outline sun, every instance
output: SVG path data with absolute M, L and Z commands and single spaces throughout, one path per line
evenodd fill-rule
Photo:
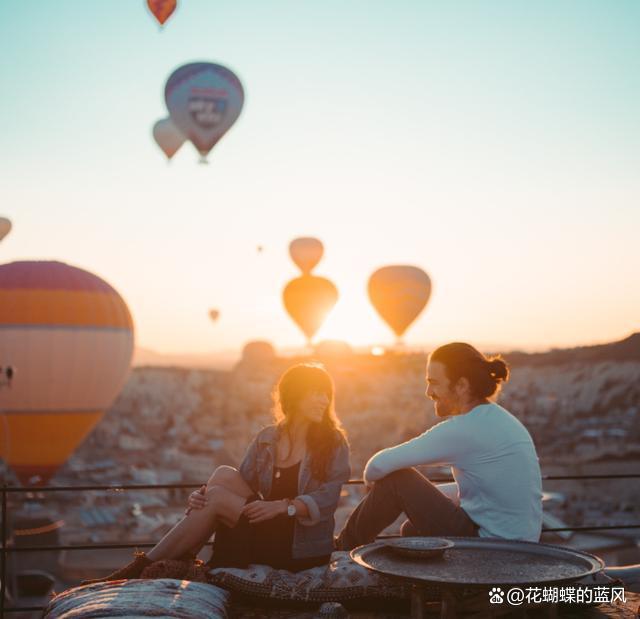
M 391 340 L 390 334 L 385 332 L 385 328 L 366 299 L 350 298 L 344 298 L 339 300 L 314 338 L 317 343 L 326 340 L 339 340 L 347 343 L 354 347 L 364 347 Z

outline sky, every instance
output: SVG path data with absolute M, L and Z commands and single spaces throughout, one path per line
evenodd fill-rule
M 0 119 L 0 214 L 13 220 L 14 230 L 0 245 L 0 262 L 54 258 L 96 273 L 115 287 L 127 302 L 135 322 L 137 346 L 165 353 L 208 353 L 240 349 L 248 340 L 267 339 L 280 348 L 302 347 L 305 338 L 283 310 L 280 291 L 298 272 L 287 254 L 290 240 L 304 235 L 320 238 L 326 253 L 314 272 L 335 282 L 341 297 L 316 339 L 343 339 L 356 346 L 393 343 L 394 336 L 368 303 L 366 288 L 369 275 L 384 264 L 411 264 L 425 269 L 434 284 L 430 303 L 405 336 L 406 345 L 420 348 L 459 339 L 495 349 L 542 349 L 610 341 L 640 330 L 640 242 L 640 4 L 635 1 L 465 1 L 281 0 L 179 0 L 176 12 L 161 30 L 141 0 L 113 0 L 109 2 L 2 0 L 0 7 Z M 246 99 L 241 116 L 201 166 L 193 146 L 185 144 L 169 165 L 152 139 L 151 125 L 167 115 L 163 94 L 166 79 L 178 65 L 206 60 L 230 67 L 242 80 Z M 220 308 L 220 319 L 214 324 L 207 318 L 209 307 Z

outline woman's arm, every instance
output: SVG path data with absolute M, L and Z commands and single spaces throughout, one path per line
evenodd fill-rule
M 249 445 L 246 451 L 243 459 L 238 469 L 245 482 L 256 492 L 258 491 L 257 461 L 258 441 L 259 433 Z
M 269 501 L 255 501 L 247 504 L 243 509 L 243 513 L 249 520 L 251 524 L 268 520 L 277 516 L 287 514 L 287 510 L 289 502 L 284 499 Z M 296 517 L 301 518 L 308 518 L 309 512 L 306 504 L 298 499 L 291 501 L 296 508 Z
M 342 438 L 327 469 L 327 479 L 319 488 L 306 494 L 297 496 L 294 500 L 297 509 L 301 503 L 306 507 L 298 510 L 296 517 L 299 523 L 306 526 L 312 526 L 325 519 L 332 517 L 336 509 L 339 499 L 342 486 L 350 478 L 349 448 L 345 440 Z

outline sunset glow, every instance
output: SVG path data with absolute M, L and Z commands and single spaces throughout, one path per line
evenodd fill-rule
M 325 249 L 314 273 L 335 283 L 341 298 L 313 340 L 340 339 L 354 346 L 392 346 L 397 338 L 370 305 L 366 287 L 372 272 L 386 265 L 416 265 L 428 274 L 434 287 L 428 305 L 402 338 L 408 347 L 422 347 L 453 339 L 506 348 L 539 349 L 611 341 L 640 329 L 640 288 L 628 285 L 640 260 L 637 231 L 640 227 L 639 132 L 640 82 L 632 60 L 640 55 L 638 5 L 627 2 L 618 12 L 599 6 L 501 6 L 501 20 L 472 3 L 463 10 L 414 2 L 395 5 L 332 2 L 301 8 L 286 2 L 215 5 L 205 0 L 193 0 L 178 9 L 161 32 L 138 3 L 42 3 L 35 12 L 27 1 L 8 0 L 0 6 L 0 48 L 11 61 L 0 69 L 8 96 L 0 104 L 6 123 L 2 152 L 1 216 L 10 218 L 14 228 L 0 245 L 0 260 L 55 259 L 86 269 L 109 282 L 125 299 L 134 318 L 136 346 L 164 353 L 237 354 L 250 339 L 268 339 L 280 350 L 305 346 L 305 337 L 282 308 L 283 286 L 298 274 L 287 250 L 296 237 L 318 237 Z M 240 78 L 247 98 L 240 117 L 200 166 L 194 146 L 184 143 L 169 165 L 150 134 L 154 123 L 168 114 L 162 95 L 166 79 L 179 65 L 198 60 L 225 64 Z M 205 315 L 211 306 L 221 311 L 214 326 Z M 251 37 L 233 35 L 247 27 Z

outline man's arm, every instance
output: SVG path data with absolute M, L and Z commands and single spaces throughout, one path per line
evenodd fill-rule
M 385 449 L 375 454 L 368 462 L 365 468 L 363 476 L 366 483 L 374 482 L 397 470 L 423 464 L 441 464 L 446 465 L 451 464 L 455 451 L 460 449 L 459 441 L 455 438 L 456 434 L 449 419 L 438 424 L 419 436 L 397 446 Z

